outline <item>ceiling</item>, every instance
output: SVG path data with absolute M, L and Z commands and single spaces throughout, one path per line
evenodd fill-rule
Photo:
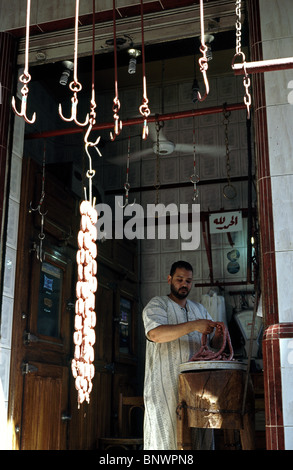
M 200 37 L 200 11 L 199 0 L 180 0 L 180 2 L 172 0 L 160 0 L 152 1 L 144 0 L 143 7 L 143 33 L 145 46 L 169 43 L 176 50 L 175 43 L 180 40 L 196 38 Z M 29 55 L 30 65 L 45 64 L 72 58 L 74 51 L 74 15 L 69 17 L 67 13 L 67 17 L 45 22 L 41 17 L 30 24 L 30 50 Z M 127 49 L 130 44 L 141 47 L 142 39 L 142 21 L 139 0 L 121 0 L 116 2 L 116 11 L 115 9 L 117 43 L 120 50 Z M 217 34 L 235 31 L 235 0 L 204 0 L 205 33 Z M 112 1 L 106 0 L 95 15 L 95 55 L 113 52 L 113 16 Z M 79 17 L 78 40 L 79 38 L 78 53 L 79 57 L 90 56 L 92 51 L 92 27 L 93 17 L 92 13 L 80 13 Z M 23 27 L 13 28 L 10 32 L 20 39 L 18 61 L 19 66 L 24 64 L 25 42 L 25 31 Z M 223 43 L 218 42 L 216 47 L 228 47 L 224 42 L 229 37 L 230 48 L 235 46 L 235 34 L 231 45 L 231 37 L 223 35 Z M 245 2 L 242 1 L 242 21 L 245 21 Z M 118 3 L 123 3 L 125 7 L 117 7 Z
M 148 83 L 161 81 L 163 62 L 169 80 L 181 81 L 187 75 L 192 75 L 199 56 L 200 36 L 199 11 L 199 1 L 185 0 L 178 1 L 170 0 L 157 0 L 144 3 L 144 32 L 146 72 Z M 52 22 L 31 25 L 30 48 L 30 72 L 32 76 L 31 93 L 33 93 L 33 82 L 39 82 L 47 91 L 55 103 L 70 103 L 72 93 L 68 88 L 59 84 L 63 60 L 72 60 L 74 48 L 74 17 Z M 213 35 L 212 49 L 215 57 L 209 64 L 209 74 L 231 73 L 231 60 L 235 46 L 235 0 L 205 0 L 205 32 Z M 139 1 L 135 0 L 130 7 L 116 8 L 117 46 L 117 59 L 119 83 L 119 90 L 130 86 L 141 86 L 141 56 L 138 60 L 138 69 L 136 74 L 130 77 L 127 71 L 129 56 L 127 51 L 131 43 L 141 48 L 141 22 Z M 98 94 L 114 89 L 113 10 L 109 9 L 95 14 L 95 84 Z M 83 86 L 83 92 L 89 94 L 91 85 L 92 49 L 92 14 L 84 14 L 79 17 L 78 77 Z M 36 145 L 37 143 L 29 138 L 36 132 L 76 127 L 74 123 L 66 123 L 59 118 L 52 122 L 39 122 L 37 126 L 26 126 L 26 145 Z M 79 158 L 82 151 L 82 129 L 79 134 L 70 137 L 73 158 Z M 20 37 L 18 63 L 21 67 L 24 59 L 24 49 L 23 28 L 13 30 L 15 35 Z M 245 18 L 245 5 L 242 1 L 242 11 L 243 28 L 242 44 L 245 48 L 248 42 Z M 60 149 L 59 145 L 56 154 L 56 159 L 61 158 L 58 153 Z M 98 120 L 103 122 L 104 117 L 100 115 Z M 227 60 L 222 60 L 227 50 Z M 225 65 L 228 71 L 222 72 Z M 107 131 L 107 142 L 109 139 L 109 131 Z

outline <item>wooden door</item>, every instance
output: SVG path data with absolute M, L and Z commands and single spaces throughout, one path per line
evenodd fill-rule
M 38 212 L 29 210 L 31 201 L 34 209 L 41 195 L 42 169 L 30 159 L 25 159 L 23 170 L 14 312 L 9 407 L 9 418 L 15 429 L 15 449 L 42 450 L 64 449 L 83 450 L 98 448 L 100 436 L 116 435 L 119 392 L 135 394 L 136 363 L 135 350 L 135 301 L 133 293 L 137 284 L 136 261 L 132 244 L 125 241 L 110 241 L 98 246 L 98 289 L 96 295 L 96 311 L 97 317 L 93 388 L 90 397 L 90 403 L 77 404 L 77 393 L 71 371 L 71 361 L 73 357 L 73 332 L 75 299 L 77 235 L 80 221 L 79 202 L 62 184 L 47 172 L 45 180 L 45 198 L 41 209 L 47 213 L 44 219 L 44 238 L 41 245 L 46 257 L 41 261 L 39 256 L 40 246 L 41 218 Z M 131 311 L 127 344 L 119 345 L 119 335 L 121 336 L 121 298 L 131 300 Z
M 43 222 L 39 212 L 31 209 L 37 207 L 40 200 L 42 188 L 42 168 L 30 159 L 24 159 L 23 166 L 22 191 L 19 226 L 19 232 L 12 346 L 9 412 L 10 421 L 14 423 L 15 449 L 40 450 L 66 449 L 69 418 L 69 391 L 72 326 L 74 309 L 75 247 L 76 234 L 79 222 L 78 211 L 78 201 L 74 196 L 63 188 L 61 184 L 47 173 L 45 180 L 45 197 L 41 206 L 41 212 L 46 213 Z

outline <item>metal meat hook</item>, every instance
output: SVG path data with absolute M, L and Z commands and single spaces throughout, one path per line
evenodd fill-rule
M 93 125 L 90 121 L 90 124 L 84 138 L 85 146 L 85 150 L 89 159 L 91 159 L 91 157 L 88 150 L 88 147 L 94 147 L 101 158 L 103 156 L 97 146 L 99 142 L 101 137 L 99 136 L 96 140 L 95 142 L 88 141 L 88 138 L 93 126 Z
M 25 121 L 29 124 L 33 124 L 35 122 L 36 118 L 36 112 L 34 112 L 32 117 L 30 120 L 27 116 L 27 97 L 29 89 L 28 90 L 27 84 L 30 80 L 31 76 L 29 75 L 28 74 L 28 78 L 25 79 L 24 73 L 19 79 L 24 85 L 21 90 L 22 97 L 21 102 L 21 109 L 19 113 L 16 108 L 16 101 L 14 95 L 12 98 L 12 106 L 14 113 L 20 117 L 23 117 Z
M 38 211 L 39 215 L 42 217 L 46 216 L 48 212 L 49 211 L 44 212 L 44 214 L 41 210 L 41 208 L 45 195 L 45 193 L 42 193 L 42 195 L 38 205 L 36 208 L 33 208 L 32 204 L 32 200 L 30 203 L 29 212 L 34 211 L 32 212 Z
M 118 113 L 120 109 L 120 102 L 118 98 L 117 93 L 115 97 L 113 100 L 113 105 L 112 109 L 114 114 L 113 113 L 114 123 L 114 135 L 111 131 L 110 133 L 110 137 L 113 142 L 117 136 L 121 133 L 123 124 L 119 117 Z
M 205 86 L 205 93 L 202 97 L 199 91 L 198 94 L 198 100 L 200 101 L 204 101 L 208 95 L 209 93 L 209 83 L 207 75 L 208 66 L 206 54 L 207 48 L 205 44 L 200 47 L 200 51 L 201 51 L 203 55 L 204 56 L 200 58 L 198 62 L 199 62 L 200 70 L 202 74 Z
M 133 203 L 129 203 L 128 195 L 129 193 L 130 185 L 127 181 L 124 185 L 125 193 L 125 202 L 124 206 L 123 204 L 121 205 L 118 201 L 118 205 L 122 208 L 124 208 L 129 205 L 130 206 L 134 206 L 134 205 L 136 201 L 135 198 Z
M 69 87 L 74 91 L 74 95 L 71 99 L 72 104 L 71 113 L 71 117 L 66 119 L 63 115 L 62 110 L 62 106 L 63 105 L 59 104 L 59 114 L 62 119 L 67 122 L 69 122 L 74 121 L 77 125 L 82 127 L 88 124 L 89 120 L 89 114 L 86 115 L 86 118 L 84 123 L 80 123 L 77 119 L 77 108 L 78 102 L 77 95 L 77 91 L 80 91 L 81 87 L 81 86 L 78 82 L 78 84 L 80 88 L 77 88 L 73 89 L 72 86 L 75 82 L 72 82 Z

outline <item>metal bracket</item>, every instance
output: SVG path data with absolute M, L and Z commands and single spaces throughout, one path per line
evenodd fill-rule
M 25 331 L 24 334 L 23 340 L 25 345 L 27 345 L 33 342 L 35 343 L 39 341 L 39 338 L 33 334 L 29 332 Z
M 35 366 L 26 362 L 23 362 L 21 366 L 22 375 L 26 375 L 30 373 L 37 372 L 38 370 L 39 369 Z

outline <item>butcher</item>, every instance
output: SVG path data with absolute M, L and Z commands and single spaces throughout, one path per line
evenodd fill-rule
M 218 349 L 222 344 L 223 327 L 218 323 L 213 321 L 207 310 L 200 304 L 187 299 L 192 286 L 193 272 L 192 266 L 187 261 L 177 261 L 172 265 L 168 279 L 170 293 L 166 296 L 157 296 L 150 300 L 142 312 L 146 338 L 146 351 L 144 389 L 145 414 L 144 419 L 144 450 L 177 450 L 177 425 L 176 410 L 178 403 L 178 385 L 179 365 L 190 360 L 202 347 L 202 337 L 206 338 L 212 348 Z M 213 429 L 193 429 L 194 449 L 209 450 L 214 449 L 213 434 Z

